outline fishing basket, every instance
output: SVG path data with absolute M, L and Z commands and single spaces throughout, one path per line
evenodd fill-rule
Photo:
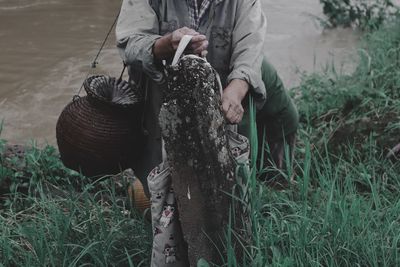
M 122 80 L 102 75 L 95 75 L 85 80 L 84 86 L 87 96 L 74 98 L 63 110 L 57 122 L 56 131 L 57 142 L 62 162 L 66 167 L 78 171 L 87 176 L 94 176 L 118 173 L 132 165 L 139 156 L 142 149 L 143 139 L 141 125 L 143 101 L 139 87 Z

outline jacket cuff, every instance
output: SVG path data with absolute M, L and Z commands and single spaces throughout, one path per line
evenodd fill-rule
M 261 73 L 257 73 L 250 69 L 241 67 L 242 68 L 235 69 L 230 73 L 227 79 L 227 83 L 229 84 L 232 80 L 236 79 L 240 79 L 246 81 L 249 85 L 250 86 L 249 90 L 252 95 L 254 98 L 257 108 L 259 108 L 263 106 L 267 98 L 266 91 L 264 83 L 261 78 Z
M 128 49 L 125 50 L 125 57 L 127 65 L 131 65 L 134 69 L 138 68 L 143 70 L 151 79 L 158 83 L 162 83 L 164 78 L 162 70 L 161 63 L 154 59 L 153 50 L 154 43 L 158 39 L 162 37 L 158 35 L 148 35 L 144 34 L 142 35 L 138 35 L 134 38 L 130 39 L 128 43 Z

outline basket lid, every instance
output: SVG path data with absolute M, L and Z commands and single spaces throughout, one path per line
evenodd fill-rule
M 143 98 L 138 87 L 135 85 L 131 86 L 129 82 L 104 75 L 94 75 L 86 79 L 84 83 L 84 87 L 88 97 L 101 103 L 116 107 L 127 108 L 131 108 L 137 104 L 142 102 Z

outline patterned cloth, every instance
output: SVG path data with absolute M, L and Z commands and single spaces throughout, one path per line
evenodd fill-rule
M 187 246 L 184 240 L 181 225 L 179 219 L 179 213 L 172 185 L 172 180 L 169 167 L 165 161 L 151 171 L 147 179 L 151 197 L 151 209 L 153 233 L 153 245 L 151 259 L 151 267 L 184 267 L 189 266 L 187 255 Z M 250 145 L 247 138 L 235 132 L 227 131 L 228 141 L 231 154 L 234 157 L 237 164 L 241 164 L 248 165 L 249 161 Z M 240 183 L 240 177 L 237 177 Z
M 195 30 L 199 29 L 200 22 L 203 17 L 210 6 L 212 0 L 187 0 L 188 5 L 189 9 L 190 27 L 191 28 Z M 201 3 L 200 8 L 198 2 L 201 1 Z
M 172 182 L 168 166 L 164 163 L 154 168 L 147 178 L 151 195 L 151 209 L 153 233 L 153 246 L 151 258 L 151 267 L 163 267 L 167 266 L 176 267 L 184 267 L 188 266 L 187 251 L 186 245 L 184 241 L 181 227 L 178 215 L 177 203 L 171 185 Z

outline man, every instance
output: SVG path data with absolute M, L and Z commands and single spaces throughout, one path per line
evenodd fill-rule
M 257 122 L 259 129 L 259 136 L 263 137 L 263 129 L 266 128 L 266 136 L 270 150 L 268 154 L 272 162 L 279 168 L 284 168 L 284 142 L 289 143 L 293 146 L 298 120 L 297 112 L 274 69 L 263 58 L 263 48 L 267 23 L 259 0 L 124 0 L 116 29 L 117 43 L 121 56 L 129 68 L 130 80 L 145 88 L 146 97 L 144 127 L 147 133 L 147 142 L 142 161 L 135 164 L 135 171 L 139 178 L 144 179 L 152 168 L 162 162 L 161 149 L 161 137 L 158 119 L 163 90 L 167 90 L 164 78 L 162 60 L 170 62 L 183 35 L 193 35 L 188 53 L 207 55 L 207 59 L 220 75 L 224 89 L 222 97 L 222 109 L 227 120 L 233 124 L 241 124 L 244 114 L 247 94 L 253 96 L 257 109 Z M 142 180 L 146 187 L 146 181 Z

